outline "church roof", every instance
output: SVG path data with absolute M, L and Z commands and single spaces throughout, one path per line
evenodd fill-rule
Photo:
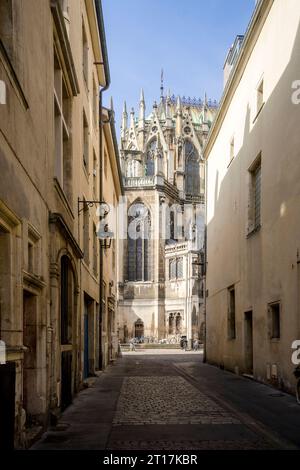
M 181 108 L 183 115 L 189 110 L 192 120 L 193 124 L 201 124 L 203 120 L 203 116 L 204 102 L 201 98 L 194 98 L 182 96 L 180 99 Z M 177 110 L 177 98 L 174 94 L 169 97 L 163 96 L 157 106 L 157 114 L 160 120 L 163 121 L 166 119 L 166 108 L 167 102 L 169 103 L 170 115 L 171 119 L 175 119 L 176 114 Z M 210 99 L 206 101 L 206 108 L 214 114 L 218 108 L 218 101 Z M 147 116 L 146 121 L 151 121 L 153 115 L 153 111 Z

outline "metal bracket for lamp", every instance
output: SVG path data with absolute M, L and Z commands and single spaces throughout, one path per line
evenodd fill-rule
M 100 220 L 104 219 L 108 214 L 110 211 L 110 209 L 108 205 L 105 201 L 89 200 L 80 200 L 78 197 L 78 215 L 87 208 L 93 207 L 96 205 L 100 205 Z M 80 206 L 81 205 L 84 207 L 80 208 Z

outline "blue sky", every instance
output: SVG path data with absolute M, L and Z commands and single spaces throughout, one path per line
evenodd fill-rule
M 165 92 L 170 88 L 172 95 L 203 97 L 206 90 L 208 98 L 220 100 L 223 86 L 223 66 L 226 54 L 236 35 L 244 33 L 254 9 L 255 0 L 102 0 L 111 77 L 111 87 L 105 94 L 104 102 L 107 106 L 112 95 L 116 114 L 116 128 L 119 136 L 120 118 L 124 100 L 126 100 L 128 113 L 133 106 L 137 113 L 140 88 L 144 88 L 146 107 L 146 112 L 150 112 L 154 101 L 159 99 L 161 69 L 164 68 L 164 78 Z

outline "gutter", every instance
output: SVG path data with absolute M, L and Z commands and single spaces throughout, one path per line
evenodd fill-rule
M 103 90 L 104 91 L 108 88 L 111 82 L 110 72 L 109 65 L 106 38 L 104 20 L 103 16 L 102 1 L 100 0 L 94 0 L 95 4 L 98 27 L 98 28 L 100 39 L 101 49 L 103 61 L 101 65 L 103 65 L 104 69 L 106 84 Z
M 103 93 L 109 88 L 111 81 L 109 67 L 105 32 L 103 16 L 102 4 L 101 0 L 94 0 L 95 2 L 96 12 L 99 31 L 105 76 L 106 82 L 105 86 L 100 89 L 99 98 L 99 132 L 100 130 L 99 141 L 100 152 L 99 159 L 99 200 L 103 201 L 103 123 L 102 113 L 103 109 Z M 99 240 L 99 369 L 103 369 L 102 342 L 102 329 L 103 307 L 103 261 L 104 257 L 103 248 L 101 245 L 101 240 Z
M 118 172 L 119 180 L 120 180 L 121 194 L 124 195 L 124 190 L 123 177 L 121 169 L 120 160 L 119 150 L 117 140 L 116 132 L 115 128 L 114 111 L 112 110 L 108 110 L 111 131 L 116 159 Z

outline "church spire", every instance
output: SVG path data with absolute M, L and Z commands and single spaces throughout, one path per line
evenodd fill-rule
M 130 117 L 130 128 L 134 128 L 135 122 L 134 115 L 135 117 L 135 112 L 133 107 L 131 108 Z
M 181 136 L 182 128 L 182 113 L 181 100 L 179 96 L 177 97 L 176 112 L 176 133 L 177 137 Z
M 145 115 L 145 105 L 144 92 L 142 88 L 141 90 L 140 96 L 139 111 L 139 127 L 142 128 L 144 127 Z
M 141 102 L 145 103 L 144 92 L 143 88 L 141 88 L 140 97 L 140 104 Z
M 160 94 L 161 100 L 162 100 L 164 96 L 164 72 L 162 68 L 161 70 L 161 88 L 160 86 L 161 96 Z
M 127 112 L 126 101 L 124 101 L 123 111 L 122 116 L 121 133 L 121 138 L 124 139 L 125 139 L 125 134 L 127 129 L 128 123 L 128 116 Z
M 171 108 L 171 101 L 170 90 L 168 90 L 167 96 L 165 104 L 166 119 L 166 123 L 167 127 L 171 127 L 172 125 Z
M 181 109 L 181 100 L 179 95 L 177 98 L 176 109 L 176 113 L 177 115 L 181 115 L 182 110 Z
M 140 96 L 139 109 L 138 133 L 138 140 L 140 148 L 144 148 L 145 130 L 145 110 L 146 108 L 144 94 L 143 88 L 141 88 Z

